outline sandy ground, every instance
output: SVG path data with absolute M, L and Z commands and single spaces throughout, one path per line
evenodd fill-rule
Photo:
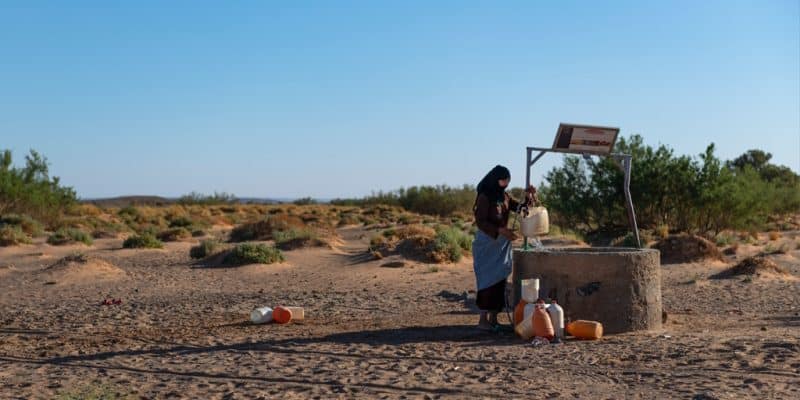
M 614 335 L 592 342 L 569 341 L 561 345 L 534 347 L 512 336 L 482 333 L 473 328 L 478 318 L 463 294 L 475 287 L 470 258 L 455 265 L 435 266 L 411 263 L 399 268 L 380 267 L 395 258 L 373 261 L 364 253 L 370 234 L 358 228 L 341 228 L 342 246 L 336 249 L 309 249 L 286 252 L 287 262 L 279 265 L 253 265 L 236 268 L 197 268 L 187 254 L 191 243 L 170 243 L 164 250 L 122 250 L 120 239 L 97 240 L 94 246 L 53 247 L 42 243 L 0 250 L 0 398 L 52 398 L 99 388 L 124 398 L 496 398 L 579 398 L 606 399 L 639 398 L 737 399 L 742 398 L 800 398 L 800 284 L 796 278 L 707 279 L 726 266 L 722 263 L 663 265 L 663 299 L 668 318 L 664 331 Z M 306 306 L 307 321 L 285 325 L 250 325 L 248 315 L 254 307 L 281 304 Z M 800 278 L 800 251 L 792 250 L 772 258 Z M 47 267 L 78 249 L 94 260 L 82 266 Z M 122 298 L 122 305 L 100 306 L 105 297 Z

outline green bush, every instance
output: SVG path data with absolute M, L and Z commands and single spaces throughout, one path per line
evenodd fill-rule
M 10 246 L 20 244 L 26 244 L 31 242 L 30 238 L 22 229 L 19 225 L 2 225 L 0 228 L 0 246 Z
M 27 215 L 12 214 L 8 214 L 0 217 L 0 226 L 5 225 L 14 225 L 18 226 L 28 235 L 32 237 L 37 237 L 44 234 L 44 230 L 42 224 L 31 217 Z
M 627 233 L 627 234 L 612 241 L 611 246 L 616 247 L 635 248 L 638 247 L 635 237 L 632 231 Z M 645 244 L 644 239 L 640 237 L 643 247 Z
M 133 206 L 127 206 L 120 209 L 117 214 L 122 218 L 127 221 L 134 221 L 140 218 L 141 214 L 137 208 Z
M 449 216 L 459 212 L 471 214 L 476 195 L 475 187 L 467 184 L 460 187 L 453 187 L 445 185 L 435 186 L 414 186 L 407 188 L 401 188 L 397 190 L 388 192 L 378 192 L 360 199 L 335 199 L 330 202 L 335 205 L 352 206 L 385 205 L 402 207 L 406 210 L 422 214 L 441 216 Z
M 230 234 L 230 242 L 239 242 L 261 240 L 271 240 L 275 232 L 304 227 L 304 223 L 299 217 L 280 214 L 275 215 L 270 215 L 260 221 L 245 224 L 235 227 Z
M 433 253 L 435 259 L 441 259 L 444 261 L 457 262 L 461 260 L 464 251 L 471 251 L 472 247 L 472 239 L 465 233 L 461 230 L 453 227 L 442 227 L 437 232 L 433 242 Z
M 135 235 L 128 238 L 123 242 L 123 248 L 163 248 L 163 243 L 158 239 L 154 236 L 150 234 L 143 234 L 141 235 Z
M 284 261 L 284 257 L 280 250 L 274 247 L 262 244 L 244 243 L 236 246 L 223 258 L 223 263 L 227 265 L 241 265 L 257 263 L 266 264 L 270 264 Z
M 297 205 L 313 205 L 318 204 L 320 203 L 316 200 L 310 197 L 303 197 L 305 198 L 300 198 L 293 201 L 292 204 Z
M 279 244 L 295 240 L 307 240 L 318 239 L 318 235 L 310 229 L 289 229 L 282 231 L 277 231 L 273 233 L 273 238 L 276 244 Z
M 204 258 L 209 256 L 217 252 L 221 248 L 221 243 L 216 240 L 210 239 L 208 240 L 203 240 L 198 246 L 193 246 L 190 250 L 190 257 L 197 259 Z
M 714 154 L 714 144 L 709 145 L 698 157 L 676 156 L 673 150 L 663 145 L 656 148 L 645 145 L 641 136 L 633 135 L 629 139 L 621 138 L 614 150 L 633 155 L 633 164 L 631 182 L 631 193 L 640 229 L 658 230 L 659 226 L 667 226 L 673 231 L 715 235 L 723 230 L 761 228 L 770 215 L 800 211 L 800 178 L 789 169 L 768 164 L 769 155 L 759 155 L 751 151 L 731 162 L 722 162 Z M 628 229 L 623 190 L 623 172 L 611 158 L 585 160 L 576 156 L 566 156 L 563 166 L 554 168 L 546 174 L 546 184 L 540 188 L 540 197 L 549 209 L 552 224 L 570 227 L 585 236 L 597 237 L 598 232 L 621 233 Z
M 191 219 L 185 216 L 181 216 L 173 219 L 169 221 L 169 228 L 189 228 L 195 225 L 195 222 Z
M 58 177 L 49 177 L 49 164 L 46 158 L 33 150 L 25 157 L 25 166 L 21 168 L 12 168 L 12 154 L 10 150 L 5 150 L 0 155 L 0 215 L 5 215 L 13 213 L 27 215 L 49 227 L 54 227 L 67 211 L 77 204 L 77 197 L 75 191 L 70 187 L 62 186 Z
M 221 192 L 216 192 L 212 195 L 207 195 L 195 192 L 194 192 L 181 196 L 177 201 L 177 203 L 185 205 L 219 205 L 232 204 L 238 201 L 236 197 L 232 194 Z
M 273 235 L 276 247 L 282 250 L 290 250 L 302 247 L 324 246 L 327 242 L 321 239 L 317 232 L 310 229 L 301 228 L 299 229 L 296 228 L 283 231 L 276 231 Z
M 81 230 L 73 228 L 61 228 L 48 237 L 47 243 L 51 245 L 64 245 L 74 243 L 83 243 L 86 245 L 92 245 L 93 240 L 91 235 Z

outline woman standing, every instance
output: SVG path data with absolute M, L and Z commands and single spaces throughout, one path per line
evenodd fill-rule
M 507 228 L 510 211 L 518 209 L 519 202 L 509 196 L 505 191 L 510 181 L 510 171 L 505 167 L 497 165 L 481 180 L 477 187 L 477 196 L 474 207 L 474 214 L 478 228 L 473 243 L 473 264 L 477 285 L 476 305 L 481 309 L 479 328 L 487 330 L 496 330 L 503 328 L 498 324 L 497 315 L 505 307 L 505 296 L 506 280 L 511 272 L 512 264 L 512 242 L 518 236 Z M 536 192 L 535 187 L 531 186 L 526 189 L 526 205 L 530 205 Z

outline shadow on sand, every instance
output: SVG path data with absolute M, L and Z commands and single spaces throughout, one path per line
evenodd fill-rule
M 372 349 L 352 351 L 319 350 L 312 345 L 325 343 L 345 345 L 362 344 L 373 346 L 397 346 L 416 343 L 454 342 L 465 343 L 469 346 L 498 345 L 520 345 L 511 334 L 498 334 L 479 331 L 474 326 L 453 325 L 449 326 L 415 327 L 337 333 L 320 337 L 261 341 L 204 346 L 173 344 L 164 347 L 136 350 L 112 351 L 70 356 L 37 359 L 0 355 L 0 362 L 21 363 L 101 370 L 114 370 L 148 374 L 155 374 L 197 378 L 226 379 L 307 386 L 312 385 L 343 386 L 340 381 L 319 379 L 307 379 L 284 376 L 275 377 L 224 373 L 213 373 L 205 371 L 176 371 L 172 369 L 123 366 L 125 357 L 151 356 L 155 358 L 192 355 L 217 352 L 257 352 L 339 358 L 351 358 L 392 361 L 405 360 L 429 362 L 433 361 L 457 363 L 498 364 L 504 362 L 494 360 L 435 357 L 398 354 L 394 352 L 385 353 L 385 349 Z M 379 390 L 458 395 L 469 394 L 458 388 L 436 388 L 395 386 L 368 382 L 362 382 L 357 385 Z M 122 358 L 109 365 L 101 361 Z M 228 324 L 245 327 L 247 323 Z

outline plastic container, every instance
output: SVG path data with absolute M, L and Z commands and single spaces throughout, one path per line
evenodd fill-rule
M 289 308 L 282 306 L 277 306 L 273 311 L 273 321 L 278 324 L 285 324 L 292 320 L 292 312 Z
M 549 231 L 549 216 L 546 208 L 542 207 L 534 207 L 529 210 L 528 215 L 521 219 L 520 226 L 522 235 L 525 237 L 533 237 L 547 234 Z
M 539 279 L 522 279 L 521 282 L 521 297 L 525 302 L 530 303 L 535 303 L 539 297 Z
M 250 316 L 251 320 L 254 324 L 262 324 L 271 322 L 273 318 L 273 309 L 270 307 L 262 307 L 256 309 L 252 311 Z
M 291 313 L 291 320 L 294 321 L 299 321 L 304 320 L 304 309 L 303 307 L 295 306 L 285 306 L 284 308 L 288 309 Z
M 519 337 L 526 341 L 531 339 L 534 335 L 533 322 L 533 318 L 531 317 L 529 318 L 524 318 L 520 323 L 515 326 L 515 331 Z
M 553 325 L 555 337 L 560 339 L 564 339 L 564 312 L 562 307 L 558 305 L 556 300 L 552 300 L 551 304 L 547 306 L 547 311 Z
M 543 337 L 551 341 L 554 337 L 554 327 L 546 310 L 546 306 L 542 304 L 536 304 L 532 317 L 533 331 L 535 337 Z
M 576 320 L 566 325 L 566 332 L 578 339 L 591 340 L 601 339 L 603 332 L 603 327 L 601 323 L 596 321 Z
M 513 321 L 515 326 L 519 324 L 523 319 L 525 306 L 528 304 L 523 298 L 515 307 L 513 317 Z

